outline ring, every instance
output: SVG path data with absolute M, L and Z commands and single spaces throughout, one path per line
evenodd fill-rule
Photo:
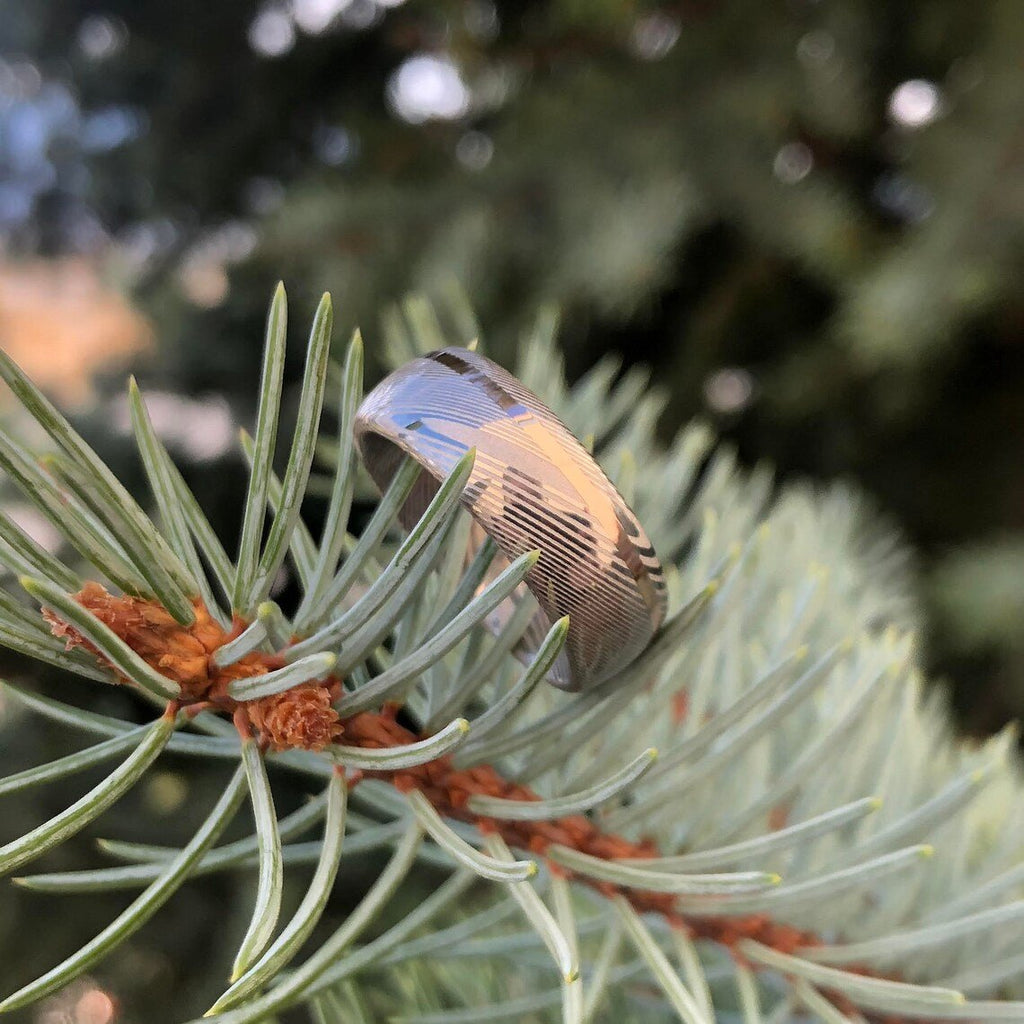
M 524 582 L 540 606 L 515 653 L 527 661 L 554 621 L 569 614 L 566 644 L 546 676 L 555 687 L 575 691 L 592 688 L 632 662 L 647 646 L 665 617 L 667 599 L 662 567 L 640 523 L 595 460 L 552 411 L 511 374 L 487 358 L 464 348 L 446 348 L 411 361 L 392 373 L 365 397 L 356 415 L 354 433 L 358 449 L 375 484 L 384 491 L 406 454 L 426 469 L 398 516 L 407 529 L 416 522 L 443 480 L 469 448 L 478 453 L 461 501 L 508 561 L 537 548 L 542 554 Z

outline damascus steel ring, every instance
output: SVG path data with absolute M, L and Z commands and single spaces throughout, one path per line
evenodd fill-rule
M 389 375 L 364 399 L 355 420 L 355 440 L 373 480 L 383 491 L 406 454 L 425 468 L 399 516 L 406 528 L 414 524 L 446 475 L 469 448 L 476 448 L 475 464 L 461 500 L 483 531 L 492 537 L 506 560 L 538 548 L 542 554 L 525 581 L 540 607 L 514 653 L 527 661 L 553 622 L 568 613 L 570 621 L 565 647 L 548 673 L 548 681 L 564 690 L 584 690 L 595 686 L 632 662 L 648 644 L 665 616 L 666 595 L 661 566 L 641 525 L 594 459 L 551 410 L 502 367 L 470 350 L 448 347 L 412 361 Z

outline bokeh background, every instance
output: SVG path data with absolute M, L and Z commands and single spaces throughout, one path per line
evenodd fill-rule
M 251 418 L 265 306 L 277 277 L 289 285 L 296 348 L 321 289 L 335 295 L 339 339 L 361 324 L 375 376 L 382 314 L 409 293 L 468 297 L 498 358 L 513 361 L 517 339 L 540 317 L 557 311 L 570 377 L 615 352 L 624 369 L 645 364 L 670 395 L 657 428 L 667 437 L 692 416 L 707 418 L 746 463 L 772 462 L 783 476 L 854 480 L 913 549 L 927 664 L 952 693 L 962 730 L 983 735 L 1024 711 L 1024 68 L 1024 12 L 1017 0 L 502 0 L 0 0 L 0 343 L 64 404 L 100 450 L 137 485 L 121 383 L 129 366 L 150 392 L 153 415 L 230 544 L 240 497 L 234 426 Z M 224 966 L 188 944 L 198 921 L 216 950 L 219 932 L 245 926 L 246 878 L 220 883 L 216 906 L 195 886 L 104 975 L 129 1019 L 162 1021 L 166 1003 L 201 1010 L 203 979 Z M 0 975 L 23 978 L 93 933 L 102 916 L 4 892 L 0 896 Z M 108 831 L 138 838 L 188 824 L 207 779 L 176 774 L 173 765 L 115 814 Z M 58 732 L 22 719 L 0 733 L 0 768 L 24 767 L 64 741 Z M 94 1021 L 79 1004 L 100 999 L 89 986 L 25 1020 L 106 1024 L 102 1001 Z M 7 832 L 67 802 L 60 791 L 4 812 Z M 33 921 L 50 920 L 54 941 L 27 946 L 17 939 Z M 138 1015 L 139 992 L 165 1001 Z M 66 857 L 90 857 L 84 839 Z

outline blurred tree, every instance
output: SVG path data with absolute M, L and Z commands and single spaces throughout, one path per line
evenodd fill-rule
M 980 594 L 1000 562 L 984 545 L 944 558 L 948 547 L 1024 530 L 1017 472 L 1024 435 L 1024 356 L 1016 343 L 1024 316 L 1017 280 L 1024 228 L 1023 20 L 1014 0 L 827 0 L 786 4 L 552 0 L 304 0 L 165 4 L 107 0 L 0 0 L 4 52 L 0 208 L 12 252 L 102 251 L 110 272 L 136 292 L 165 342 L 149 375 L 190 394 L 216 388 L 248 402 L 253 348 L 269 284 L 281 273 L 310 292 L 329 287 L 339 298 L 343 321 L 369 329 L 384 303 L 412 289 L 435 293 L 459 281 L 488 330 L 490 347 L 504 357 L 541 304 L 559 308 L 571 376 L 608 349 L 652 366 L 674 395 L 661 424 L 666 434 L 697 412 L 710 417 L 748 461 L 767 456 L 788 472 L 855 476 L 899 519 L 925 557 L 942 623 L 932 639 L 932 664 L 955 676 L 968 727 L 986 731 L 1024 707 L 1014 622 L 994 619 L 981 632 L 946 589 L 969 577 Z M 1001 691 L 982 700 L 977 692 L 994 677 Z

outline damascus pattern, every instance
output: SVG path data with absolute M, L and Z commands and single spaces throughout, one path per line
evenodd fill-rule
M 508 560 L 537 548 L 543 553 L 525 581 L 540 607 L 515 653 L 527 661 L 553 622 L 567 614 L 571 620 L 565 646 L 547 680 L 563 690 L 584 690 L 595 686 L 632 662 L 648 644 L 665 617 L 666 593 L 661 565 L 640 523 L 595 460 L 550 409 L 501 366 L 470 350 L 448 347 L 414 360 L 395 371 L 366 396 L 356 415 L 355 440 L 369 473 L 383 492 L 406 454 L 425 468 L 398 518 L 408 528 L 416 522 L 444 478 L 468 449 L 476 447 L 475 464 L 462 497 L 463 504 Z

